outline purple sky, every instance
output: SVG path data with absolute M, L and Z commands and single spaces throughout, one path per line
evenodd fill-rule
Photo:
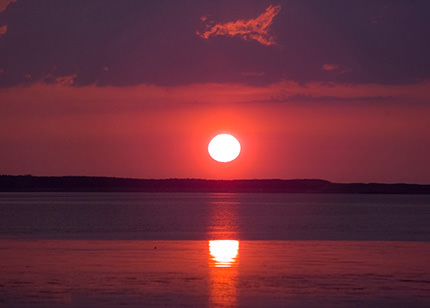
M 321 178 L 341 182 L 364 181 L 430 183 L 430 57 L 430 1 L 301 1 L 126 1 L 0 0 L 0 173 L 47 175 L 97 175 L 154 178 L 180 177 L 219 178 Z M 242 153 L 236 161 L 226 165 L 213 162 L 207 154 L 207 143 L 218 132 L 231 132 L 242 143 Z

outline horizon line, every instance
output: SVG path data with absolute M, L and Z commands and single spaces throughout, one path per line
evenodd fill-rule
M 186 180 L 201 181 L 226 181 L 224 182 L 233 181 L 315 181 L 324 182 L 332 184 L 362 184 L 369 185 L 367 184 L 388 185 L 413 185 L 430 186 L 430 183 L 422 184 L 418 183 L 396 182 L 361 182 L 357 181 L 353 182 L 339 182 L 318 178 L 288 178 L 290 179 L 282 178 L 239 178 L 227 179 L 205 178 L 197 178 L 189 177 L 180 178 L 182 177 L 159 178 L 147 178 L 125 177 L 120 176 L 78 175 L 44 175 L 22 174 L 15 175 L 9 174 L 0 174 L 0 177 L 23 177 L 46 178 L 99 178 L 112 179 L 133 180 L 156 181 L 162 181 L 177 180 L 182 181 Z

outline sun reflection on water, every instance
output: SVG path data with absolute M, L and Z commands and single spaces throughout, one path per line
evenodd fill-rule
M 237 263 L 237 259 L 239 252 L 239 240 L 209 240 L 209 252 L 211 256 L 213 266 L 218 267 L 231 267 Z
M 237 306 L 237 286 L 238 272 L 239 244 L 239 240 L 209 240 L 209 255 L 210 277 L 210 290 L 209 307 L 218 307 L 216 308 L 227 307 L 231 308 Z
M 208 260 L 210 279 L 210 288 L 209 307 L 224 308 L 230 308 L 237 307 L 237 291 L 239 260 L 240 256 L 239 247 L 239 240 L 232 240 L 239 238 L 240 234 L 239 207 L 240 204 L 236 194 L 213 194 L 212 197 L 210 218 L 208 225 L 208 236 L 211 240 L 208 241 Z

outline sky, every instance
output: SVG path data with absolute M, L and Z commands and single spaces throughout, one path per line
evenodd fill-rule
M 151 178 L 264 179 L 270 178 L 291 179 L 316 178 L 339 182 L 430 183 L 430 2 L 423 0 L 322 1 L 316 0 L 260 1 L 196 1 L 42 0 L 0 0 L 0 174 L 75 175 Z M 241 142 L 242 152 L 232 163 L 219 163 L 210 158 L 207 148 L 209 142 L 217 133 L 231 133 Z

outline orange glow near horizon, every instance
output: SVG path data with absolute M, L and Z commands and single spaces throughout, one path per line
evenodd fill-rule
M 428 183 L 429 167 L 428 160 L 429 152 L 427 130 L 430 107 L 423 103 L 429 100 L 427 90 L 430 82 L 398 87 L 371 84 L 355 86 L 336 84 L 328 86 L 310 82 L 305 88 L 289 80 L 264 87 L 249 86 L 234 84 L 199 84 L 177 87 L 166 87 L 143 85 L 128 87 L 68 87 L 60 85 L 35 84 L 29 87 L 0 89 L 1 100 L 0 114 L 2 149 L 0 160 L 4 174 L 116 176 L 142 178 L 206 178 L 210 179 L 267 178 L 321 178 L 337 182 L 363 181 Z M 242 142 L 240 157 L 227 164 L 219 163 L 208 156 L 208 145 L 213 135 L 232 132 Z M 376 97 L 392 97 L 393 105 L 388 106 L 385 100 L 373 102 L 363 97 L 363 93 Z M 286 98 L 285 102 L 270 101 L 274 97 Z M 404 161 L 414 161 L 414 169 Z

